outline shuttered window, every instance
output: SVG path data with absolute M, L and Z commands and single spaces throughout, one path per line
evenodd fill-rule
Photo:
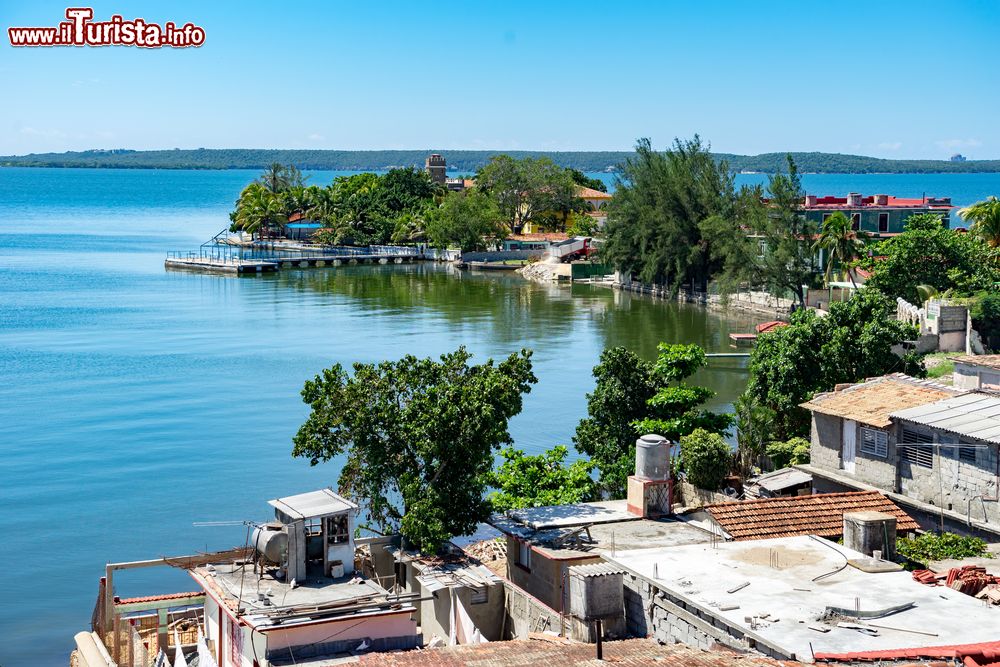
M 861 427 L 861 444 L 860 448 L 863 453 L 882 458 L 887 458 L 887 433 L 881 430 Z
M 961 446 L 959 449 L 959 460 L 962 462 L 974 464 L 976 463 L 976 448 L 971 446 Z
M 928 468 L 933 468 L 933 447 L 906 446 L 906 445 L 923 444 L 929 444 L 933 443 L 933 436 L 929 434 L 904 428 L 902 432 L 902 441 L 900 446 L 898 446 L 900 460 L 905 461 L 918 466 Z

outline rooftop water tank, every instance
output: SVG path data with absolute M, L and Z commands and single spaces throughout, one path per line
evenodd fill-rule
M 650 434 L 640 437 L 636 442 L 636 459 L 635 476 L 652 480 L 666 480 L 670 478 L 669 455 L 670 441 L 662 436 L 654 434 Z
M 270 523 L 254 528 L 251 543 L 259 554 L 266 560 L 272 563 L 283 565 L 286 561 L 287 555 L 288 535 L 281 523 Z

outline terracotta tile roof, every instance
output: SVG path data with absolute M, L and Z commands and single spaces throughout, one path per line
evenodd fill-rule
M 759 334 L 770 332 L 780 328 L 788 326 L 788 323 L 783 321 L 770 321 L 760 324 L 755 327 L 755 331 Z
M 583 186 L 577 186 L 576 193 L 577 197 L 585 199 L 605 199 L 609 200 L 612 199 L 612 195 L 595 189 Z
M 115 604 L 133 604 L 149 602 L 164 601 L 202 596 L 204 595 L 204 591 L 197 591 L 193 592 L 180 592 L 167 594 L 144 596 L 120 599 L 118 598 L 115 599 Z
M 892 374 L 850 386 L 841 390 L 819 394 L 800 406 L 811 411 L 852 420 L 880 428 L 884 428 L 892 424 L 889 415 L 894 412 L 931 403 L 954 396 L 958 391 L 937 383 L 919 380 L 902 374 Z
M 859 652 L 835 653 L 823 653 L 819 652 L 815 654 L 816 660 L 844 662 L 910 660 L 914 659 L 943 658 L 961 659 L 966 657 L 974 659 L 972 664 L 982 665 L 1000 660 L 1000 641 L 958 645 L 945 645 L 929 647 L 878 650 Z
M 1000 369 L 1000 354 L 991 354 L 989 355 L 960 355 L 949 357 L 950 360 L 961 363 L 986 367 L 996 369 Z
M 661 645 L 650 639 L 634 639 L 603 642 L 604 662 L 596 660 L 595 645 L 535 635 L 533 639 L 500 642 L 393 653 L 372 653 L 362 656 L 358 663 L 363 666 L 410 667 L 526 667 L 538 665 L 549 667 L 567 667 L 574 666 L 597 667 L 610 664 L 634 666 L 657 665 L 668 667 L 777 667 L 799 665 L 793 662 L 782 662 L 761 656 L 740 654 L 717 647 L 710 652 L 681 645 Z
M 771 498 L 748 501 L 722 503 L 705 506 L 717 523 L 737 541 L 752 540 L 805 535 L 817 535 L 823 537 L 839 537 L 842 533 L 843 513 L 858 511 L 875 511 L 889 513 L 897 517 L 897 532 L 908 532 L 918 529 L 918 524 L 908 515 L 890 500 L 877 491 L 860 491 L 779 498 Z

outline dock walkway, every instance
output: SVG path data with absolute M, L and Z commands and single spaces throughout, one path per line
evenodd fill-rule
M 244 275 L 276 272 L 282 269 L 307 268 L 362 264 L 400 264 L 422 258 L 417 248 L 400 246 L 339 247 L 315 248 L 296 246 L 286 248 L 254 247 L 246 248 L 226 246 L 214 247 L 202 247 L 199 251 L 169 252 L 164 264 L 167 269 Z

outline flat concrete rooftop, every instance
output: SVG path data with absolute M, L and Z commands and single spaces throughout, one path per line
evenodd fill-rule
M 538 550 L 550 558 L 557 559 L 570 559 L 628 550 L 669 547 L 710 542 L 712 538 L 711 533 L 690 523 L 668 518 L 662 519 L 644 519 L 628 513 L 626 519 L 585 525 L 587 530 L 582 530 L 580 525 L 534 529 L 507 517 L 493 517 L 493 524 L 503 532 L 530 542 Z
M 327 577 L 315 577 L 292 588 L 289 583 L 275 579 L 271 574 L 255 575 L 251 564 L 222 563 L 191 570 L 192 577 L 208 591 L 234 611 L 241 607 L 246 610 L 246 618 L 257 627 L 272 625 L 293 609 L 297 611 L 313 608 L 372 603 L 374 612 L 378 611 L 375 605 L 392 597 L 389 592 L 374 582 L 355 574 L 335 579 Z M 291 625 L 296 621 L 282 620 L 281 625 Z M 267 601 L 260 599 L 261 594 Z
M 745 542 L 725 542 L 604 553 L 604 558 L 642 577 L 686 603 L 714 615 L 750 635 L 760 637 L 800 660 L 810 661 L 812 653 L 834 653 L 986 642 L 996 640 L 1000 610 L 946 587 L 929 587 L 913 581 L 910 573 L 904 571 L 869 574 L 846 564 L 847 559 L 862 558 L 860 554 L 835 543 L 808 536 L 800 536 Z M 819 621 L 828 606 L 869 611 L 913 602 L 915 607 L 867 622 L 895 629 L 877 628 L 877 637 L 852 629 L 837 627 L 837 621 Z M 752 629 L 747 617 L 759 616 L 769 614 Z M 838 570 L 835 574 L 813 582 L 814 577 Z M 736 609 L 721 611 L 720 606 L 739 605 Z M 826 633 L 809 626 L 824 626 Z

